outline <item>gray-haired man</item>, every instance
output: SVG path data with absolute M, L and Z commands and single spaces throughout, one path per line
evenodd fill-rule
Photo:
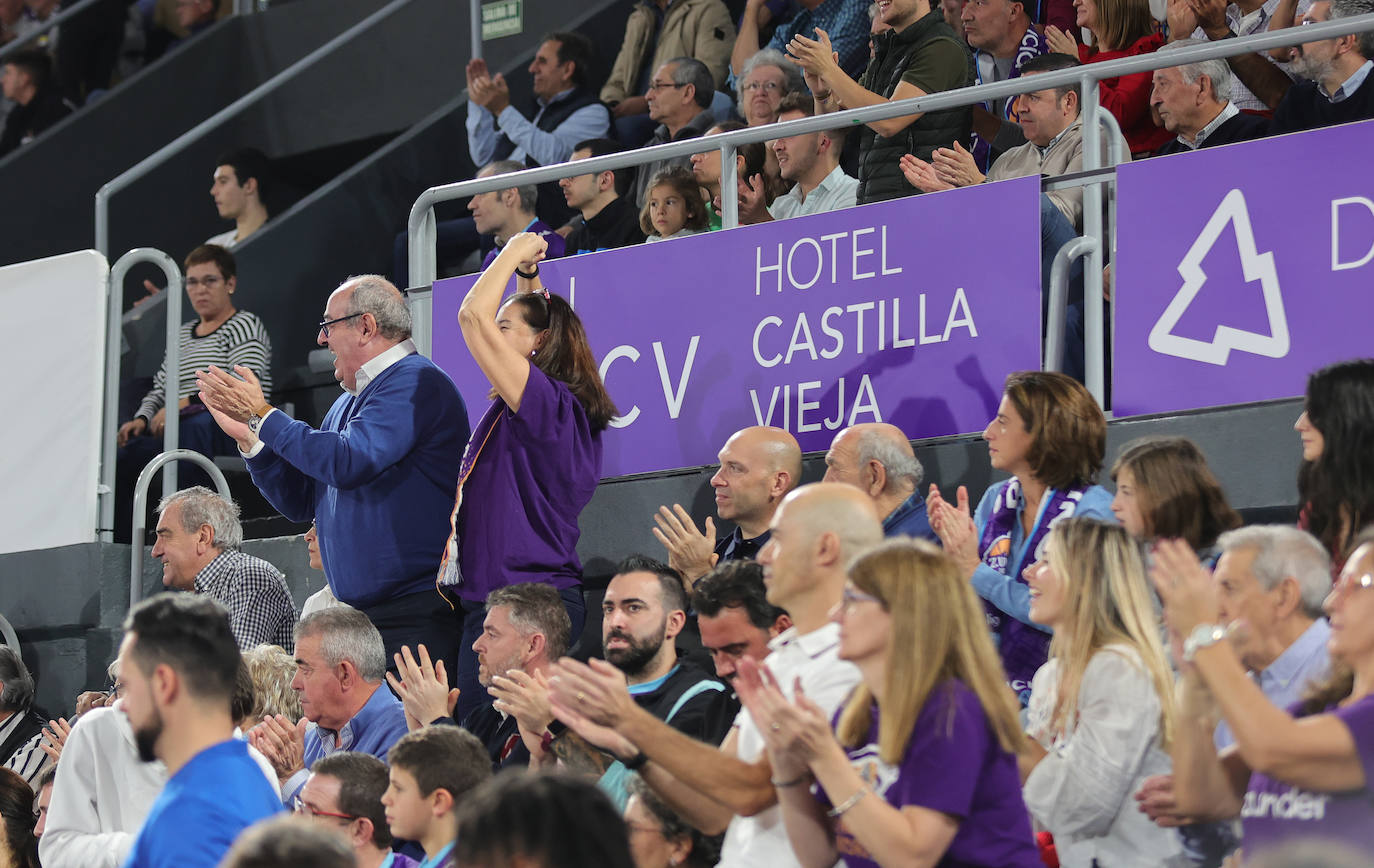
M 884 536 L 890 537 L 902 535 L 926 539 L 939 544 L 938 538 L 930 526 L 926 504 L 918 489 L 923 477 L 923 469 L 904 433 L 894 425 L 883 423 L 865 423 L 842 429 L 835 437 L 825 457 L 826 469 L 824 481 L 848 484 L 862 491 L 872 500 L 877 514 L 883 517 Z
M 536 214 L 538 192 L 535 184 L 525 184 L 473 195 L 468 206 L 478 233 L 485 236 L 494 236 L 495 246 L 486 256 L 481 265 L 481 271 L 490 265 L 506 242 L 517 233 L 534 232 L 547 242 L 546 259 L 561 258 L 565 249 L 564 237 L 558 234 Z M 525 170 L 526 166 L 514 160 L 500 160 L 485 165 L 475 177 L 482 178 Z
M 240 551 L 242 532 L 237 505 L 200 485 L 167 495 L 160 504 L 153 556 L 163 562 L 163 585 L 170 589 L 199 593 L 215 599 L 229 610 L 232 633 L 242 651 L 262 644 L 272 644 L 291 649 L 296 610 L 282 573 L 268 562 Z

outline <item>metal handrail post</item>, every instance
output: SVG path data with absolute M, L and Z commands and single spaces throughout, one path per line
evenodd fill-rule
M 726 229 L 735 228 L 739 225 L 738 196 L 738 169 L 736 155 L 736 148 L 731 142 L 721 142 L 720 149 L 721 156 L 720 189 L 722 228 Z
M 470 58 L 475 59 L 482 57 L 483 42 L 481 30 L 481 0 L 470 0 Z
M 97 491 L 100 501 L 98 530 L 102 541 L 113 542 L 114 502 L 116 479 L 117 431 L 120 421 L 117 416 L 120 373 L 122 318 L 124 280 L 134 265 L 146 262 L 159 266 L 168 278 L 168 290 L 181 297 L 181 271 L 167 253 L 154 248 L 134 248 L 119 258 L 111 269 L 107 286 L 106 302 L 107 306 L 105 386 L 102 414 L 102 455 L 100 481 Z
M 81 0 L 78 3 L 60 11 L 46 22 L 24 36 L 14 40 L 0 49 L 0 64 L 6 58 L 19 50 L 24 46 L 33 41 L 94 5 L 100 0 Z
M 181 354 L 179 334 L 182 323 L 183 300 L 181 275 L 178 269 L 175 278 L 169 277 L 167 292 L 165 331 L 164 382 L 164 424 L 163 447 L 164 453 L 179 449 L 180 389 L 181 374 L 180 370 Z M 163 473 L 163 495 L 168 496 L 177 491 L 177 466 L 173 462 Z
M 437 278 L 437 220 L 432 203 L 433 195 L 427 190 L 417 201 L 412 208 L 408 222 L 408 260 L 409 282 L 412 287 L 430 287 Z M 432 351 L 432 306 L 420 304 L 420 300 L 412 296 L 408 301 L 412 317 L 412 338 L 420 353 L 429 356 Z
M 130 607 L 137 605 L 142 597 L 142 581 L 141 577 L 144 543 L 144 535 L 146 530 L 147 489 L 154 474 L 165 465 L 181 460 L 186 460 L 198 464 L 210 475 L 219 494 L 226 499 L 232 500 L 227 480 L 211 459 L 192 450 L 178 449 L 160 454 L 150 461 L 140 474 L 135 485 L 131 537 L 131 570 Z
M 258 101 L 294 79 L 330 54 L 336 49 L 415 0 L 392 0 L 387 4 L 203 121 L 101 187 L 95 198 L 95 248 L 108 256 L 109 246 L 109 202 L 113 195 L 129 186 L 251 104 Z
M 1067 241 L 1057 252 L 1051 267 L 1046 333 L 1042 370 L 1056 372 L 1061 371 L 1065 344 L 1066 321 L 1069 271 L 1074 260 L 1091 252 L 1097 245 L 1097 239 L 1080 236 Z
M 1086 185 L 1083 191 L 1083 236 L 1095 240 L 1096 244 L 1086 252 L 1084 271 L 1085 384 L 1089 392 L 1105 411 L 1102 275 L 1102 252 L 1105 248 L 1103 234 L 1102 183 Z M 1081 86 L 1083 149 L 1083 170 L 1088 171 L 1099 168 L 1101 161 L 1100 141 L 1102 132 L 1099 119 L 1100 105 L 1097 77 L 1090 66 L 1083 67 Z

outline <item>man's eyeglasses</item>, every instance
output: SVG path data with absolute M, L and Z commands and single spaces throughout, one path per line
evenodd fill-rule
M 332 818 L 345 820 L 350 822 L 359 818 L 359 816 L 335 812 L 331 812 L 319 810 L 303 802 L 301 798 L 298 796 L 293 799 L 293 808 L 295 813 L 307 816 Z
M 319 325 L 319 330 L 327 340 L 330 335 L 330 326 L 334 325 L 338 323 L 353 319 L 364 315 L 364 313 L 356 313 L 341 317 L 320 322 Z
M 750 93 L 762 90 L 770 94 L 778 92 L 782 89 L 782 85 L 775 81 L 750 81 L 743 85 L 742 90 Z
M 647 89 L 652 92 L 670 88 L 675 89 L 687 86 L 687 83 L 678 84 L 671 82 L 664 82 L 652 81 Z

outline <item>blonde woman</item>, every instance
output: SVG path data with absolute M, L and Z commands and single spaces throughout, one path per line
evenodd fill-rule
M 835 727 L 798 687 L 796 703 L 787 702 L 767 672 L 742 659 L 736 689 L 766 738 L 775 785 L 792 849 L 803 866 L 831 866 L 841 857 L 850 868 L 883 865 L 1040 866 L 1017 777 L 1015 756 L 1025 738 L 1019 728 L 1017 700 L 1005 684 L 979 600 L 955 563 L 931 543 L 898 537 L 865 554 L 853 563 L 841 602 L 831 616 L 840 626 L 839 656 L 860 668 L 863 680 L 839 714 Z
M 254 706 L 248 719 L 255 723 L 267 716 L 283 715 L 293 721 L 299 720 L 303 715 L 299 695 L 291 686 L 298 667 L 292 655 L 279 646 L 263 644 L 243 653 L 243 659 L 254 684 Z
M 1061 865 L 1071 868 L 1099 865 L 1121 868 L 1186 865 L 1176 833 L 1158 827 L 1137 810 L 1132 797 L 1147 777 L 1170 772 L 1169 748 L 1173 732 L 1172 678 L 1160 639 L 1139 546 L 1124 528 L 1078 517 L 1055 525 L 1042 558 L 1028 569 L 1032 619 L 1055 630 L 1049 660 L 1034 676 L 1028 714 L 1028 741 L 1020 756 L 1024 802 L 1038 826 L 1052 833 Z

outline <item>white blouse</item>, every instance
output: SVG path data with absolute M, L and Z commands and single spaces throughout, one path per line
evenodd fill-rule
M 1050 659 L 1034 676 L 1028 711 L 1028 734 L 1048 751 L 1022 787 L 1025 804 L 1037 825 L 1053 834 L 1060 863 L 1065 868 L 1088 868 L 1095 861 L 1113 868 L 1150 868 L 1187 865 L 1178 836 L 1173 829 L 1161 829 L 1138 810 L 1133 797 L 1148 776 L 1171 773 L 1171 759 L 1159 744 L 1160 699 L 1135 649 L 1119 643 L 1100 650 L 1090 659 L 1080 686 L 1075 713 L 1067 735 L 1055 737 L 1049 728 L 1059 688 L 1058 660 Z

